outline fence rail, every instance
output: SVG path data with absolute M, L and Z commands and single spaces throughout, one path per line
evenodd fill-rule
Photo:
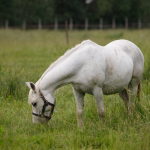
M 101 29 L 99 30 L 106 29 L 114 29 L 121 28 L 130 29 L 128 28 L 135 29 L 150 28 L 150 23 L 142 23 L 140 18 L 137 22 L 138 23 L 129 23 L 128 19 L 126 16 L 124 23 L 125 24 L 116 24 L 116 20 L 114 17 L 112 20 L 112 24 L 104 24 L 104 22 L 102 18 L 100 18 L 99 23 L 100 24 L 90 24 L 88 18 L 85 18 L 85 23 L 83 24 L 74 24 L 72 18 L 70 18 L 70 20 L 67 26 L 70 30 L 75 29 L 86 29 L 84 30 L 93 29 Z M 23 20 L 22 26 L 9 26 L 9 20 L 6 20 L 4 26 L 0 26 L 0 28 L 6 28 L 4 29 L 12 28 L 14 29 L 19 28 L 24 30 L 27 29 L 40 29 L 38 30 L 45 29 L 56 29 L 54 30 L 61 29 L 65 29 L 66 26 L 64 22 L 64 24 L 60 24 L 56 18 L 53 24 L 46 25 L 42 24 L 42 21 L 39 17 L 37 24 L 35 25 L 31 25 L 27 24 L 26 20 Z

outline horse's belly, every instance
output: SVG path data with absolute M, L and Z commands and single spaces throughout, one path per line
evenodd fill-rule
M 105 82 L 104 82 L 102 87 L 103 91 L 103 92 L 105 95 L 118 93 L 124 89 L 130 82 L 132 78 L 133 71 L 133 67 L 132 65 L 130 66 L 127 65 L 123 67 L 122 65 L 122 69 L 116 70 L 114 70 L 112 74 L 106 73 L 106 75 Z
M 105 94 L 111 94 L 118 93 L 124 89 L 129 83 L 131 80 L 133 73 L 133 60 L 127 54 L 120 50 L 113 50 L 111 51 L 106 56 L 106 63 L 105 78 L 105 82 L 103 83 L 103 87 L 102 87 L 104 95 Z
M 123 89 L 128 85 L 114 87 L 113 86 L 105 85 L 104 85 L 103 89 L 102 87 L 103 93 L 104 95 L 108 95 L 118 93 L 122 91 L 123 91 Z
M 102 89 L 103 89 L 103 93 L 106 95 L 118 93 L 122 91 L 125 87 L 127 87 L 131 80 L 132 76 L 132 72 L 129 72 L 123 76 L 119 77 L 119 75 L 110 76 L 110 78 L 106 78 L 108 79 L 104 82 Z

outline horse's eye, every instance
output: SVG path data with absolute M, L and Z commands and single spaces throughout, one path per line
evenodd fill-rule
M 37 103 L 37 102 L 31 104 L 35 107 L 36 107 Z

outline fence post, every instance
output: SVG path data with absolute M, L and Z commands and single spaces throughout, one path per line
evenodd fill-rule
M 54 27 L 56 31 L 58 28 L 58 21 L 56 17 Z
M 125 17 L 125 29 L 128 29 L 128 19 L 129 18 Z
M 138 24 L 138 29 L 141 29 L 142 27 L 141 17 L 140 19 L 139 17 Z
M 112 28 L 115 29 L 116 27 L 116 21 L 114 17 L 112 20 Z
M 38 20 L 38 29 L 41 30 L 42 29 L 42 25 L 40 17 Z
M 85 18 L 85 30 L 88 30 L 88 18 Z
M 67 45 L 69 45 L 68 32 L 68 21 L 65 21 L 65 27 L 66 35 L 66 39 Z
M 9 22 L 7 18 L 5 21 L 5 29 L 8 29 L 9 27 Z
M 103 18 L 100 18 L 100 20 L 99 29 L 102 30 L 103 28 Z
M 26 20 L 23 20 L 23 30 L 26 30 Z
M 70 18 L 70 23 L 69 27 L 70 25 L 70 30 L 74 29 L 73 28 L 73 20 L 74 19 Z

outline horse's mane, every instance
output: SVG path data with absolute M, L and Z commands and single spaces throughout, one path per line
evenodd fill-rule
M 79 44 L 78 44 L 74 47 L 70 49 L 67 50 L 64 54 L 65 55 L 60 56 L 56 61 L 52 63 L 49 67 L 43 74 L 40 79 L 42 80 L 43 77 L 48 73 L 50 69 L 54 67 L 56 63 L 57 64 L 60 60 L 63 60 L 61 59 L 67 56 L 76 50 L 84 44 L 86 43 L 93 42 L 90 40 L 85 40 L 83 41 Z

